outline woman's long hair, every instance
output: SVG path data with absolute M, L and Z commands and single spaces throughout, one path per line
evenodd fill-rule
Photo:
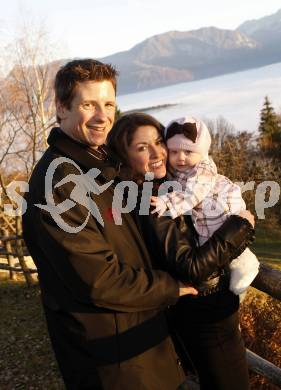
M 114 125 L 111 131 L 109 132 L 107 140 L 107 145 L 113 153 L 119 157 L 123 165 L 122 172 L 122 179 L 133 179 L 133 173 L 129 164 L 128 157 L 128 149 L 132 142 L 135 133 L 140 126 L 151 126 L 155 127 L 161 137 L 163 137 L 164 126 L 157 120 L 151 116 L 144 113 L 138 112 L 124 115 L 119 118 Z M 134 179 L 140 179 L 135 177 L 134 177 Z

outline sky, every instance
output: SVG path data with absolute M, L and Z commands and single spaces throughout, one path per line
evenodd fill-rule
M 274 13 L 281 8 L 281 0 L 268 0 L 264 1 L 244 0 L 198 0 L 194 1 L 182 0 L 86 0 L 80 2 L 75 0 L 0 0 L 0 50 L 13 38 L 23 19 L 27 17 L 40 25 L 44 24 L 45 28 L 49 34 L 50 43 L 59 44 L 58 58 L 85 57 L 91 57 L 100 58 L 121 51 L 128 50 L 136 44 L 154 35 L 172 30 L 185 31 L 208 26 L 215 26 L 220 28 L 235 29 L 245 21 L 259 18 Z

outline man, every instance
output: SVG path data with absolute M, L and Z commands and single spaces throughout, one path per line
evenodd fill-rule
M 116 226 L 112 217 L 112 198 L 119 165 L 111 156 L 104 144 L 108 133 L 112 128 L 115 112 L 116 72 L 112 67 L 90 59 L 72 61 L 63 66 L 56 75 L 55 86 L 57 119 L 61 127 L 52 129 L 48 140 L 49 146 L 34 170 L 26 197 L 28 208 L 23 217 L 24 236 L 29 250 L 37 266 L 48 329 L 58 363 L 67 389 L 79 390 L 94 389 L 120 389 L 174 390 L 185 379 L 168 332 L 163 309 L 177 301 L 179 295 L 196 292 L 191 288 L 179 288 L 178 282 L 165 272 L 156 269 L 137 228 L 133 216 L 125 213 L 122 225 Z

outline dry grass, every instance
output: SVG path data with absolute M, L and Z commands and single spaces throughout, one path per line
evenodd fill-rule
M 1 390 L 60 390 L 64 389 L 57 367 L 51 347 L 41 306 L 40 293 L 38 285 L 28 289 L 24 281 L 12 282 L 2 278 L 0 281 L 0 305 L 1 309 L 0 322 L 0 386 Z
M 240 315 L 240 322 L 243 336 L 247 348 L 281 368 L 281 302 L 253 288 L 250 288 L 245 299 L 241 306 Z M 251 374 L 251 389 L 258 390 L 278 390 L 279 387 L 270 384 L 266 379 L 259 375 Z

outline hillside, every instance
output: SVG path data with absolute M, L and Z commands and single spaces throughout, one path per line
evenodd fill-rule
M 281 52 L 279 48 L 281 39 L 281 9 L 274 14 L 254 21 L 247 21 L 234 30 L 226 30 L 213 27 L 205 27 L 191 31 L 172 31 L 151 37 L 136 45 L 129 50 L 121 52 L 103 58 L 100 60 L 116 65 L 120 72 L 119 93 L 126 93 L 155 88 L 176 83 L 190 81 L 257 67 L 281 61 Z
M 117 93 L 122 94 L 157 88 L 178 83 L 187 82 L 259 67 L 275 63 L 281 62 L 281 53 L 280 49 L 281 37 L 281 9 L 275 13 L 257 20 L 246 21 L 234 30 L 228 30 L 215 27 L 203 27 L 199 29 L 190 31 L 171 31 L 151 37 L 135 45 L 129 50 L 116 53 L 99 59 L 102 61 L 110 63 L 116 66 L 120 74 Z M 55 73 L 60 65 L 69 59 L 51 62 L 51 74 Z

